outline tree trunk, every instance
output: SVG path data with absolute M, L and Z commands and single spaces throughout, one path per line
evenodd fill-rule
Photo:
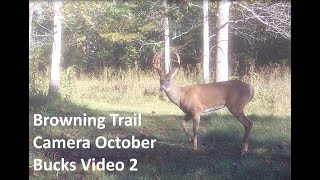
M 138 71 L 139 69 L 139 64 L 137 60 L 134 60 L 134 65 L 135 71 Z
M 32 28 L 32 22 L 34 9 L 34 5 L 30 0 L 29 3 L 29 47 L 31 42 Z
M 52 51 L 51 73 L 51 76 L 49 88 L 49 95 L 53 95 L 54 96 L 58 94 L 58 88 L 60 72 L 61 49 L 61 22 L 62 16 L 61 11 L 62 1 L 60 0 L 57 0 L 53 1 L 54 5 L 54 29 L 53 27 L 54 37 Z
M 209 33 L 208 18 L 209 20 L 208 11 L 208 0 L 203 0 L 203 77 L 204 83 L 209 83 L 210 79 L 209 66 L 209 57 L 210 59 L 209 50 Z
M 216 53 L 217 51 L 216 58 L 216 63 L 215 80 L 216 82 L 223 81 L 227 81 L 228 79 L 228 30 L 229 14 L 229 10 L 231 2 L 227 0 L 222 0 L 218 2 L 217 21 L 217 48 Z
M 165 72 L 168 73 L 169 73 L 170 67 L 170 45 L 169 28 L 169 22 L 168 7 L 167 0 L 162 1 L 164 2 L 165 10 L 166 8 L 165 15 L 165 21 L 164 19 L 165 26 L 164 30 L 165 46 Z

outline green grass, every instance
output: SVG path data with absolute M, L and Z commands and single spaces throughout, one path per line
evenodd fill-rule
M 83 178 L 90 179 L 291 179 L 291 80 L 290 69 L 284 67 L 266 68 L 252 71 L 249 75 L 241 78 L 255 87 L 255 95 L 253 101 L 246 107 L 245 111 L 249 119 L 255 122 L 250 138 L 249 153 L 245 158 L 239 159 L 241 143 L 244 131 L 242 124 L 231 115 L 226 108 L 207 115 L 202 116 L 199 137 L 200 152 L 191 151 L 191 144 L 187 143 L 185 135 L 180 125 L 180 121 L 183 114 L 179 108 L 169 102 L 164 94 L 158 91 L 159 82 L 158 75 L 153 72 L 137 73 L 133 71 L 129 71 L 118 74 L 109 70 L 100 79 L 87 77 L 77 79 L 68 72 L 63 72 L 62 79 L 61 98 L 51 99 L 42 95 L 46 90 L 46 86 L 38 78 L 42 78 L 44 83 L 44 77 L 33 76 L 30 97 L 29 137 L 30 141 L 29 150 L 29 164 L 33 165 L 33 158 L 40 158 L 47 161 L 55 161 L 62 157 L 73 159 L 80 156 L 85 158 L 94 157 L 99 158 L 104 157 L 111 161 L 123 161 L 129 166 L 129 159 L 134 158 L 138 159 L 137 172 L 131 172 L 127 169 L 120 172 L 94 171 L 83 171 L 65 172 L 45 171 L 36 172 L 30 171 L 29 179 L 79 179 Z M 117 150 L 92 148 L 88 150 L 78 149 L 36 149 L 31 142 L 37 135 L 50 138 L 69 138 L 78 139 L 84 138 L 92 140 L 99 136 L 110 138 L 118 137 L 123 138 L 133 135 L 139 138 L 156 138 L 158 143 L 154 149 L 136 149 Z M 105 129 L 99 130 L 95 127 L 33 127 L 33 113 L 39 113 L 48 116 L 81 116 L 84 112 L 91 116 L 108 116 L 112 113 L 118 113 L 124 116 L 130 116 L 138 112 L 142 114 L 142 127 L 113 127 L 109 121 Z M 199 78 L 192 75 L 187 79 L 181 71 L 175 81 L 179 85 L 185 85 L 200 82 Z M 190 121 L 188 124 L 190 133 L 192 125 Z M 289 145 L 279 146 L 285 141 Z

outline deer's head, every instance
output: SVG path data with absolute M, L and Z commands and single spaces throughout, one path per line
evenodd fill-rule
M 155 55 L 153 59 L 153 64 L 154 68 L 158 70 L 158 73 L 160 77 L 160 91 L 164 90 L 168 92 L 173 83 L 173 78 L 176 74 L 179 68 L 180 64 L 180 56 L 175 52 L 174 51 L 175 55 L 176 53 L 178 66 L 171 69 L 171 67 L 168 73 L 165 73 L 162 67 L 161 62 L 161 57 L 157 52 Z

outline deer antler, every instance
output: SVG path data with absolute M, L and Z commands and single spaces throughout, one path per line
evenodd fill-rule
M 157 53 L 159 52 L 154 52 L 155 54 L 152 61 L 153 66 L 156 70 L 161 71 L 163 70 L 162 64 L 161 62 L 162 58 L 161 54 Z M 177 66 L 179 69 L 180 65 L 180 58 L 179 54 L 175 51 L 172 52 L 177 56 L 177 60 L 170 60 L 177 63 Z
M 157 52 L 156 51 L 152 61 L 153 66 L 156 70 L 161 71 L 162 71 L 162 67 L 161 60 L 162 59 L 161 55 Z
M 180 58 L 179 54 L 175 51 L 173 51 L 176 56 L 177 56 L 177 60 L 171 60 L 177 62 L 178 66 L 177 64 L 177 67 L 180 67 Z

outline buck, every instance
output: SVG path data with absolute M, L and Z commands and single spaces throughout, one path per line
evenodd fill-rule
M 160 91 L 164 90 L 167 96 L 172 103 L 176 105 L 186 114 L 182 120 L 181 125 L 189 141 L 193 143 L 193 150 L 197 150 L 197 132 L 199 127 L 201 114 L 205 112 L 210 112 L 226 107 L 244 126 L 244 134 L 241 151 L 241 157 L 248 152 L 248 140 L 253 124 L 253 122 L 246 117 L 244 113 L 244 107 L 252 100 L 254 93 L 253 87 L 246 83 L 238 80 L 233 80 L 204 84 L 197 84 L 181 87 L 176 86 L 173 81 L 173 79 L 177 72 L 180 65 L 180 56 L 175 52 L 179 66 L 170 69 L 168 74 L 163 71 L 160 60 L 160 55 L 156 53 L 152 61 L 154 68 L 157 69 L 160 77 Z M 186 123 L 192 119 L 193 121 L 193 137 L 191 140 L 186 127 Z

